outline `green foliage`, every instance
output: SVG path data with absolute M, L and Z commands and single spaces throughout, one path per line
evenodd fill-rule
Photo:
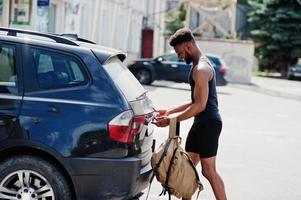
M 248 0 L 238 0 L 237 3 L 240 4 L 248 5 Z
M 183 4 L 181 4 L 174 10 L 168 12 L 166 18 L 166 26 L 167 34 L 171 34 L 175 33 L 178 29 L 185 27 L 184 26 L 186 15 L 186 11 Z
M 301 5 L 295 0 L 249 0 L 249 4 L 252 6 L 253 10 L 249 15 L 249 21 L 252 27 L 252 37 L 256 45 L 256 55 L 259 60 L 259 65 L 261 70 L 269 69 L 286 70 L 288 66 L 295 63 L 298 57 L 301 57 L 301 34 L 299 34 L 301 30 Z

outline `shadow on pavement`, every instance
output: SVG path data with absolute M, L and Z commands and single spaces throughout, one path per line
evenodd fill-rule
M 301 96 L 296 94 L 297 95 L 287 93 L 284 91 L 274 90 L 262 87 L 258 85 L 254 84 L 243 85 L 237 84 L 231 84 L 230 88 L 231 87 L 244 90 L 248 90 L 259 93 L 265 95 L 267 95 L 280 98 L 289 99 L 299 101 L 301 101 Z
M 157 89 L 158 88 L 163 88 L 177 90 L 187 91 L 190 92 L 190 88 L 186 88 L 178 86 L 161 85 L 160 85 L 156 84 L 157 85 L 142 85 L 149 91 L 153 91 Z M 218 92 L 220 91 L 216 92 L 220 95 L 232 95 L 231 93 L 225 92 Z M 220 87 L 225 87 L 223 86 L 217 86 Z

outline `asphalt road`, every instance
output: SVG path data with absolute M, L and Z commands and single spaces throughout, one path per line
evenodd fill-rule
M 219 106 L 223 121 L 223 130 L 220 139 L 220 143 L 217 161 L 217 168 L 225 183 L 227 195 L 229 200 L 301 200 L 301 140 L 301 100 L 298 95 L 293 92 L 300 91 L 301 81 L 299 83 L 281 80 L 273 80 L 260 78 L 255 80 L 259 83 L 248 86 L 240 85 L 230 85 L 223 87 L 218 87 Z M 156 82 L 151 86 L 145 86 L 149 91 L 148 95 L 150 96 L 156 108 L 168 108 L 189 100 L 190 95 L 189 86 L 181 83 L 163 82 Z M 208 181 L 201 176 L 205 189 L 200 195 L 199 200 L 211 200 L 215 199 Z M 160 184 L 155 179 L 150 191 L 149 200 L 164 199 L 168 199 L 168 197 L 159 197 L 161 190 Z M 155 137 L 157 140 L 157 146 L 167 138 L 168 128 L 155 128 Z M 185 144 L 187 133 L 192 123 L 192 120 L 187 120 L 181 123 L 181 135 Z M 200 164 L 197 167 L 200 175 L 201 169 Z M 145 195 L 140 199 L 145 199 Z M 274 84 L 279 85 L 277 88 Z

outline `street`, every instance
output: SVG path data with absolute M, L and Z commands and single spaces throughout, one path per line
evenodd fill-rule
M 301 82 L 294 82 L 283 80 L 272 80 L 273 84 L 279 83 L 286 90 L 271 88 L 266 90 L 257 85 L 238 85 L 230 84 L 224 87 L 218 87 L 219 108 L 223 119 L 223 129 L 220 139 L 219 150 L 217 160 L 217 168 L 225 183 L 228 199 L 233 200 L 276 200 L 280 199 L 291 200 L 297 200 L 301 199 L 301 169 L 300 171 L 301 161 L 300 153 L 301 147 L 301 127 L 299 122 L 301 107 L 301 99 L 293 92 L 300 90 Z M 145 86 L 149 92 L 148 94 L 156 108 L 168 108 L 189 100 L 190 94 L 189 85 L 181 83 L 175 83 L 163 81 L 157 81 L 151 86 Z M 204 185 L 204 191 L 200 193 L 199 199 L 204 200 L 211 200 L 215 199 L 208 181 L 201 176 L 201 181 Z M 169 198 L 165 196 L 158 197 L 162 188 L 158 182 L 154 180 L 150 191 L 149 200 Z M 155 128 L 155 137 L 157 140 L 157 147 L 167 138 L 168 128 Z M 186 138 L 189 129 L 192 123 L 191 119 L 181 123 L 181 135 L 184 147 Z M 260 78 L 255 81 L 263 86 L 271 80 Z M 200 175 L 201 175 L 201 168 L 198 164 L 197 169 Z M 290 98 L 284 98 L 286 94 Z M 145 199 L 145 195 L 140 199 Z M 143 192 L 147 193 L 147 189 Z
M 191 102 L 191 90 L 187 80 L 194 80 L 196 88 L 209 89 L 212 94 L 212 87 L 204 88 L 204 83 L 212 73 L 204 63 L 208 62 L 215 75 L 220 112 L 223 124 L 216 161 L 217 172 L 223 179 L 228 200 L 301 200 L 301 81 L 291 81 L 301 78 L 301 34 L 295 34 L 301 31 L 301 0 L 286 1 L 270 0 L 97 0 L 0 0 L 0 199 L 95 200 L 112 199 L 168 200 L 169 195 L 161 196 L 162 186 L 155 178 L 149 188 L 145 188 L 152 170 L 149 163 L 154 148 L 153 137 L 157 148 L 168 138 L 168 127 L 160 128 L 150 123 L 154 109 L 167 109 Z M 202 169 L 199 163 L 196 168 L 204 188 L 200 193 L 196 192 L 191 199 L 216 200 L 210 184 L 202 174 Z M 183 150 L 194 118 L 181 122 L 180 133 Z M 211 180 L 217 177 L 209 163 L 206 175 Z M 208 148 L 212 135 L 204 137 Z M 181 176 L 177 174 L 177 181 L 185 183 Z M 216 188 L 222 188 L 217 180 Z M 215 90 L 213 99 L 215 108 Z

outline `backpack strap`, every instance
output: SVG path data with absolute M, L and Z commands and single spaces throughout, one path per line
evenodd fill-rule
M 168 119 L 170 120 L 169 124 L 169 138 L 172 138 L 176 136 L 179 136 L 180 127 L 180 123 L 178 122 L 177 121 L 177 117 L 173 117 Z
M 166 192 L 168 192 L 169 198 L 169 200 L 171 199 L 171 195 L 169 186 L 168 186 L 170 174 L 171 173 L 171 169 L 175 156 L 176 153 L 178 149 L 178 148 L 179 147 L 175 148 L 171 159 L 170 162 L 168 169 L 166 178 L 165 183 L 165 184 L 161 186 L 163 186 L 163 190 L 160 196 L 163 194 L 164 194 L 165 196 Z M 198 186 L 199 184 L 198 191 L 199 189 L 197 196 L 197 200 L 198 198 L 200 193 L 203 188 L 202 184 L 201 184 L 199 176 L 197 171 L 189 156 L 186 152 L 182 152 L 186 157 L 187 155 L 188 160 L 194 171 L 196 175 Z
M 169 196 L 169 200 L 171 199 L 171 195 L 169 186 L 168 186 L 171 169 L 175 156 L 176 153 L 178 149 L 178 148 L 177 146 L 174 150 L 173 154 L 170 161 L 168 169 L 167 174 L 165 181 L 165 184 L 163 186 L 165 190 L 164 195 L 166 194 L 166 190 L 167 191 Z
M 199 189 L 198 193 L 197 198 L 198 199 L 199 194 L 202 189 L 203 191 L 203 185 L 201 184 L 199 176 L 197 171 L 191 159 L 187 153 L 186 152 L 182 152 L 187 156 L 189 162 L 191 165 L 196 175 L 198 186 L 199 184 Z
M 166 178 L 165 182 L 165 186 L 168 187 L 168 184 L 170 175 L 171 169 L 175 156 L 176 152 L 178 149 L 178 148 L 177 146 L 174 150 L 173 154 L 170 161 L 168 169 Z
M 187 153 L 188 152 L 181 152 L 184 153 L 187 157 L 189 162 L 193 168 L 196 175 L 198 181 L 200 181 L 199 176 L 195 167 L 191 159 Z
M 158 162 L 154 168 L 153 170 L 156 174 L 158 168 L 159 168 L 165 156 L 167 155 L 168 149 L 171 143 L 172 139 L 169 139 L 167 143 L 164 148 L 164 150 Z
M 158 162 L 155 167 L 154 167 L 152 171 L 153 171 L 153 173 L 150 179 L 149 183 L 149 187 L 146 199 L 147 200 L 148 198 L 151 186 L 153 180 L 156 175 L 157 171 L 161 164 L 164 158 L 167 154 L 168 149 L 171 143 L 172 139 L 169 139 L 167 143 L 164 148 L 164 150 Z
M 157 171 L 161 164 L 164 158 L 167 154 L 167 152 L 172 140 L 175 136 L 179 136 L 180 124 L 181 123 L 177 122 L 177 118 L 175 117 L 171 118 L 170 119 L 169 135 L 169 139 L 167 143 L 164 148 L 164 150 L 158 162 L 154 168 L 153 169 L 153 173 L 150 179 L 149 184 L 150 184 L 149 187 L 146 199 L 147 200 L 148 198 L 151 186 L 153 180 L 156 175 Z M 164 196 L 166 193 L 166 189 L 163 185 L 163 190 L 161 194 L 158 196 L 161 196 L 164 192 Z M 170 193 L 168 188 L 169 198 L 170 200 L 171 198 Z M 174 155 L 173 154 L 172 161 L 174 157 Z M 171 165 L 168 166 L 171 167 Z M 181 137 L 180 140 L 181 142 Z M 175 150 L 174 153 L 175 155 Z
M 170 118 L 170 122 L 169 135 L 169 139 L 167 143 L 164 148 L 164 150 L 158 162 L 154 168 L 153 170 L 156 174 L 157 169 L 161 166 L 160 165 L 162 162 L 164 158 L 167 154 L 167 152 L 172 140 L 172 138 L 174 138 L 177 133 L 178 136 L 179 128 L 180 124 L 177 121 L 176 117 L 174 118 Z M 155 174 L 153 174 L 151 180 L 152 181 L 153 177 L 154 179 Z M 171 136 L 173 137 L 170 137 Z

